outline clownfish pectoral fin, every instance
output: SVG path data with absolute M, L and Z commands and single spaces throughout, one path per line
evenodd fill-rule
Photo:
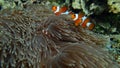
M 75 26 L 80 26 L 78 25 L 80 24 L 75 22 Z
M 75 22 L 75 26 L 79 26 L 82 22 L 82 20 L 80 18 L 75 21 L 73 22 Z
M 56 12 L 55 15 L 58 16 L 62 13 L 59 12 Z

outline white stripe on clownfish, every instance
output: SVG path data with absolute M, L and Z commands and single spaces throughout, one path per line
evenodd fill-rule
M 56 13 L 60 11 L 60 7 L 58 5 L 57 8 L 55 12 L 53 13 Z
M 84 22 L 87 18 L 88 17 L 84 16 L 82 18 L 82 22 Z
M 91 22 L 88 22 L 86 25 L 88 28 L 91 24 Z
M 84 16 L 82 18 L 82 22 L 79 24 L 82 25 L 87 18 L 88 17 Z
M 75 18 L 73 19 L 74 21 L 77 20 L 79 16 L 77 15 L 79 14 L 75 14 Z

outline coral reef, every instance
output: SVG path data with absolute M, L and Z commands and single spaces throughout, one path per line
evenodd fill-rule
M 72 2 L 72 7 L 75 9 L 80 9 L 87 15 L 95 14 L 99 14 L 103 12 L 107 7 L 106 4 L 106 0 L 99 1 L 97 0 L 92 1 L 94 0 L 74 0 L 76 1 Z
M 120 3 L 120 0 L 108 0 L 108 2 L 107 2 L 110 8 L 109 12 L 118 13 L 120 13 L 120 5 L 119 7 Z
M 14 8 L 15 6 L 16 5 L 12 2 L 1 0 L 0 1 L 0 5 L 2 8 L 0 10 L 3 9 Z
M 106 13 L 102 13 L 102 14 L 98 16 L 97 15 L 95 19 L 97 23 L 96 22 L 95 32 L 98 33 L 110 35 L 113 34 L 120 34 L 120 26 L 119 28 L 120 22 L 120 14 Z
M 116 61 L 120 64 L 120 35 L 110 35 L 111 44 L 109 48 L 109 51 L 110 53 Z
M 38 5 L 34 5 L 30 6 L 30 5 L 24 10 L 2 10 L 2 12 L 0 12 L 0 61 L 0 67 L 3 68 L 17 68 L 15 67 L 22 68 L 118 68 L 120 67 L 117 63 L 113 62 L 110 56 L 107 51 L 103 48 L 103 44 L 104 45 L 106 40 L 102 37 L 102 38 L 97 37 L 100 35 L 96 35 L 87 30 L 80 27 L 75 27 L 73 23 L 69 17 L 65 15 L 58 16 L 54 16 L 49 9 L 46 8 L 46 6 Z
M 76 1 L 72 2 L 72 7 L 75 9 L 81 9 L 81 6 L 79 0 L 74 0 Z
M 28 5 L 33 4 L 41 4 L 39 3 L 45 4 L 47 0 L 0 0 L 0 5 L 2 8 L 3 9 L 13 9 L 14 8 L 22 10 L 22 9 L 27 7 Z M 47 3 L 49 4 L 48 1 Z

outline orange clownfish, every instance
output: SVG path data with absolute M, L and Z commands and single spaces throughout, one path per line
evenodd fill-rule
M 75 26 L 79 26 L 80 25 L 84 28 L 89 28 L 87 29 L 92 30 L 93 29 L 95 25 L 92 23 L 91 23 L 89 18 L 82 13 L 76 14 L 72 13 L 71 16 L 71 17 L 73 20 L 75 24 Z
M 64 6 L 60 8 L 60 6 L 54 6 L 53 5 L 52 10 L 55 14 L 56 15 L 65 14 L 69 14 L 71 12 L 68 11 L 68 7 Z

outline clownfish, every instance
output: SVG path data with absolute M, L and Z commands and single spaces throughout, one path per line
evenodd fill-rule
M 84 28 L 89 28 L 87 29 L 92 30 L 93 29 L 95 25 L 92 23 L 91 22 L 89 17 L 88 19 L 87 15 L 86 17 L 84 13 L 75 14 L 73 13 L 72 12 L 71 17 L 74 22 L 75 26 L 79 26 L 79 25 L 83 27 Z
M 68 11 L 68 7 L 64 6 L 63 7 L 57 6 L 52 6 L 52 10 L 55 14 L 56 15 L 65 14 L 69 14 L 71 12 Z

